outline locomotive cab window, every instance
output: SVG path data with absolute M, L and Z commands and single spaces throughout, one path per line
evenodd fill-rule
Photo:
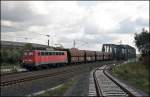
M 55 55 L 55 52 L 52 52 L 52 55 Z
M 60 55 L 60 52 L 57 52 L 57 55 Z
M 61 55 L 61 52 L 59 52 L 59 55 Z
M 50 53 L 49 51 L 49 55 L 52 55 L 51 51 Z
M 59 55 L 59 52 L 56 52 L 56 55 Z
M 61 52 L 59 52 L 59 55 L 61 55 Z
M 60 55 L 62 55 L 62 52 L 60 52 Z
M 44 56 L 44 52 L 41 52 L 41 55 Z
M 48 52 L 45 52 L 46 57 L 48 54 Z

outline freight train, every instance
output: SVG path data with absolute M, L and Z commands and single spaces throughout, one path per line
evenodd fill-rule
M 55 48 L 54 50 L 28 50 L 24 51 L 24 54 L 22 58 L 22 66 L 30 70 L 40 68 L 46 68 L 55 66 L 62 66 L 70 64 L 88 63 L 89 62 L 100 61 L 117 60 L 125 60 L 129 58 L 134 58 L 136 53 L 134 48 L 128 45 L 120 45 L 104 44 L 102 48 L 102 51 L 94 51 L 84 50 L 80 50 L 76 48 L 66 49 Z

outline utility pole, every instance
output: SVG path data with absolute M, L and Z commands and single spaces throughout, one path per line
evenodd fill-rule
M 49 38 L 48 40 L 48 48 L 49 46 Z
M 120 46 L 122 44 L 122 40 L 120 40 L 119 44 L 120 42 Z
M 49 39 L 50 35 L 46 35 L 48 38 L 48 47 L 49 45 Z
M 76 46 L 75 39 L 73 43 L 75 49 L 75 44 Z

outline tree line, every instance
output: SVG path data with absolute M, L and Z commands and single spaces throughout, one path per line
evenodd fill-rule
M 26 43 L 24 47 L 16 48 L 3 48 L 2 46 L 0 51 L 1 57 L 1 64 L 5 63 L 6 64 L 19 64 L 20 61 L 21 63 L 21 58 L 23 54 L 23 51 L 29 49 L 33 49 L 33 48 L 32 44 L 28 43 L 27 44 Z
M 141 61 L 146 65 L 149 67 L 150 62 L 149 64 L 150 54 L 150 32 L 149 32 L 143 28 L 141 33 L 137 34 L 136 32 L 135 34 L 135 38 L 134 36 L 135 42 L 135 43 L 141 55 L 140 60 Z

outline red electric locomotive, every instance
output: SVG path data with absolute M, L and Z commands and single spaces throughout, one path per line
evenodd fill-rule
M 41 67 L 50 66 L 54 65 L 52 66 L 59 64 L 64 64 L 68 62 L 67 56 L 67 52 L 65 51 L 54 51 L 38 50 L 27 50 L 29 51 L 25 51 L 23 57 L 23 66 L 27 68 L 38 67 L 43 66 Z

